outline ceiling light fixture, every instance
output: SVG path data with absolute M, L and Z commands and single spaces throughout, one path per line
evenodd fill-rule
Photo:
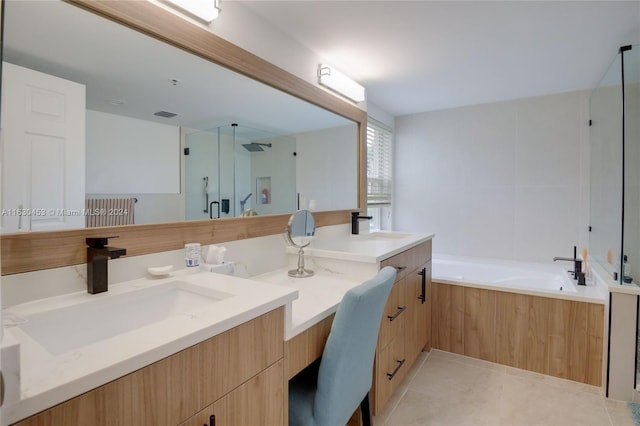
M 353 80 L 329 65 L 323 64 L 319 64 L 318 69 L 318 80 L 320 84 L 356 102 L 361 102 L 365 100 L 365 88 Z
M 219 16 L 220 8 L 220 0 L 164 0 L 165 3 L 182 12 L 184 12 L 203 21 L 208 24 L 214 20 Z

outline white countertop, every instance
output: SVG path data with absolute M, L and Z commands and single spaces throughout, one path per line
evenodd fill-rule
M 435 234 L 422 233 L 380 232 L 374 232 L 355 235 L 348 235 L 342 238 L 323 239 L 319 238 L 313 239 L 308 247 L 304 249 L 306 254 L 314 256 L 368 263 L 378 263 L 403 251 L 433 238 Z M 296 249 L 288 248 L 288 253 L 297 253 Z
M 329 239 L 315 238 L 304 250 L 307 268 L 313 269 L 316 274 L 311 278 L 292 278 L 287 275 L 288 269 L 292 269 L 297 256 L 291 256 L 291 267 L 259 275 L 251 278 L 261 281 L 297 289 L 299 296 L 293 303 L 285 319 L 285 339 L 288 340 L 334 313 L 344 294 L 350 289 L 373 277 L 379 270 L 379 262 L 433 238 L 434 234 L 421 234 L 394 232 L 376 232 L 357 235 L 333 236 Z M 287 251 L 292 255 L 298 252 L 296 248 L 288 247 Z
M 373 277 L 377 272 L 377 265 L 370 264 L 350 265 L 346 263 L 334 262 L 306 257 L 306 268 L 314 270 L 314 276 L 306 278 L 293 278 L 288 276 L 288 270 L 293 268 L 284 268 L 257 276 L 251 278 L 259 281 L 277 285 L 290 289 L 298 290 L 298 298 L 285 308 L 285 340 L 289 340 L 293 337 L 336 312 L 338 306 L 346 292 L 350 289 Z
M 187 313 L 174 315 L 160 321 L 57 355 L 53 355 L 16 326 L 7 326 L 9 321 L 5 320 L 5 333 L 12 335 L 20 344 L 21 400 L 3 406 L 2 419 L 4 424 L 12 423 L 90 390 L 212 337 L 277 308 L 291 303 L 297 296 L 297 289 L 286 286 L 276 286 L 237 277 L 209 273 L 187 274 L 182 271 L 164 279 L 142 279 L 111 285 L 108 292 L 94 295 L 83 292 L 45 299 L 13 307 L 4 311 L 4 317 L 22 318 L 40 312 L 122 294 L 177 280 L 234 295 L 223 300 L 191 310 Z

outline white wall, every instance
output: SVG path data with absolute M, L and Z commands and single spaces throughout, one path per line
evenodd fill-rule
M 587 247 L 589 164 L 588 147 L 588 92 L 571 92 L 562 94 L 410 115 L 396 118 L 395 139 L 394 228 L 398 230 L 435 232 L 434 252 L 450 254 L 549 262 L 553 256 L 572 255 L 572 246 Z
M 86 193 L 180 193 L 180 132 L 179 127 L 94 111 L 87 109 L 86 120 Z
M 316 210 L 332 210 L 356 208 L 358 191 L 357 184 L 357 148 L 353 143 L 357 129 L 353 124 L 341 127 L 306 133 L 296 135 L 297 146 L 296 169 L 297 192 L 300 196 L 300 209 L 308 209 L 310 200 L 316 200 Z
M 392 129 L 395 127 L 395 121 L 394 117 L 389 114 L 385 111 L 376 105 L 368 102 L 367 109 L 367 115 L 372 118 L 384 124 Z
M 339 96 L 319 85 L 317 79 L 317 70 L 318 64 L 327 62 L 322 56 L 310 49 L 252 11 L 244 5 L 236 1 L 223 1 L 220 16 L 208 26 L 197 20 L 186 18 L 166 5 L 160 0 L 150 0 L 155 4 L 187 20 L 248 51 L 326 91 L 332 95 Z M 366 101 L 354 105 L 366 111 Z
M 86 132 L 86 198 L 138 198 L 134 207 L 135 224 L 181 221 L 185 219 L 185 197 L 180 192 L 180 131 L 178 127 L 89 110 L 87 110 Z

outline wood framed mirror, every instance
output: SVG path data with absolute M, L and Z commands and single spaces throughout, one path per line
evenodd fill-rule
M 355 106 L 293 75 L 197 26 L 147 2 L 74 0 L 68 3 L 135 30 L 238 73 L 353 121 L 357 124 L 358 145 L 357 164 L 358 208 L 363 209 L 365 205 L 365 153 L 364 146 L 366 122 L 366 113 Z M 60 231 L 3 234 L 1 238 L 2 244 L 2 275 L 77 264 L 85 262 L 85 248 L 84 239 L 91 236 L 120 235 L 120 242 L 132 256 L 181 248 L 187 242 L 214 243 L 281 233 L 286 224 L 290 213 L 283 214 L 216 220 L 199 220 L 188 222 L 170 222 L 154 224 L 79 229 Z M 314 212 L 318 226 L 347 223 L 351 209 Z M 8 19 L 5 11 L 4 18 Z

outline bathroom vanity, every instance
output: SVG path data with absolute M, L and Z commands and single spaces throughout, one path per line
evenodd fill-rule
M 188 274 L 183 270 L 161 279 L 145 278 L 112 285 L 109 291 L 98 295 L 80 292 L 39 300 L 5 310 L 5 331 L 20 344 L 20 395 L 4 405 L 2 416 L 5 425 L 27 418 L 17 424 L 112 425 L 179 425 L 195 416 L 218 416 L 220 424 L 253 424 L 268 415 L 270 424 L 281 424 L 283 413 L 283 363 L 284 309 L 297 295 L 296 290 L 231 276 L 209 273 Z M 11 367 L 3 359 L 3 368 Z
M 2 407 L 4 424 L 35 425 L 75 424 L 120 425 L 208 425 L 287 424 L 288 380 L 321 355 L 338 305 L 347 291 L 375 275 L 378 270 L 387 265 L 397 267 L 398 276 L 385 310 L 376 356 L 373 391 L 373 410 L 379 412 L 422 350 L 429 347 L 429 310 L 431 234 L 378 233 L 314 240 L 307 254 L 308 267 L 316 271 L 310 278 L 290 278 L 285 267 L 246 279 L 210 273 L 187 274 L 179 271 L 164 279 L 139 279 L 110 286 L 109 291 L 100 295 L 74 293 L 16 306 L 7 310 L 16 324 L 5 329 L 21 344 L 21 398 Z M 61 317 L 45 316 L 46 321 L 38 324 L 37 317 L 61 309 L 88 317 L 93 309 L 79 311 L 92 303 L 111 309 L 115 320 L 120 316 L 129 328 L 121 331 L 107 321 L 94 327 L 98 335 L 108 329 L 103 338 L 93 336 L 74 338 L 72 333 L 60 334 L 71 325 Z M 183 294 L 171 300 L 176 311 L 164 318 L 156 318 L 150 323 L 141 323 L 124 308 L 115 309 L 110 304 L 135 298 L 135 306 L 146 306 L 159 298 L 155 294 L 166 288 L 180 292 L 195 292 L 214 301 L 201 306 L 182 301 Z M 19 323 L 26 317 L 40 328 L 40 334 Z M 297 256 L 289 254 L 289 265 L 295 264 Z M 84 321 L 90 330 L 95 321 Z

